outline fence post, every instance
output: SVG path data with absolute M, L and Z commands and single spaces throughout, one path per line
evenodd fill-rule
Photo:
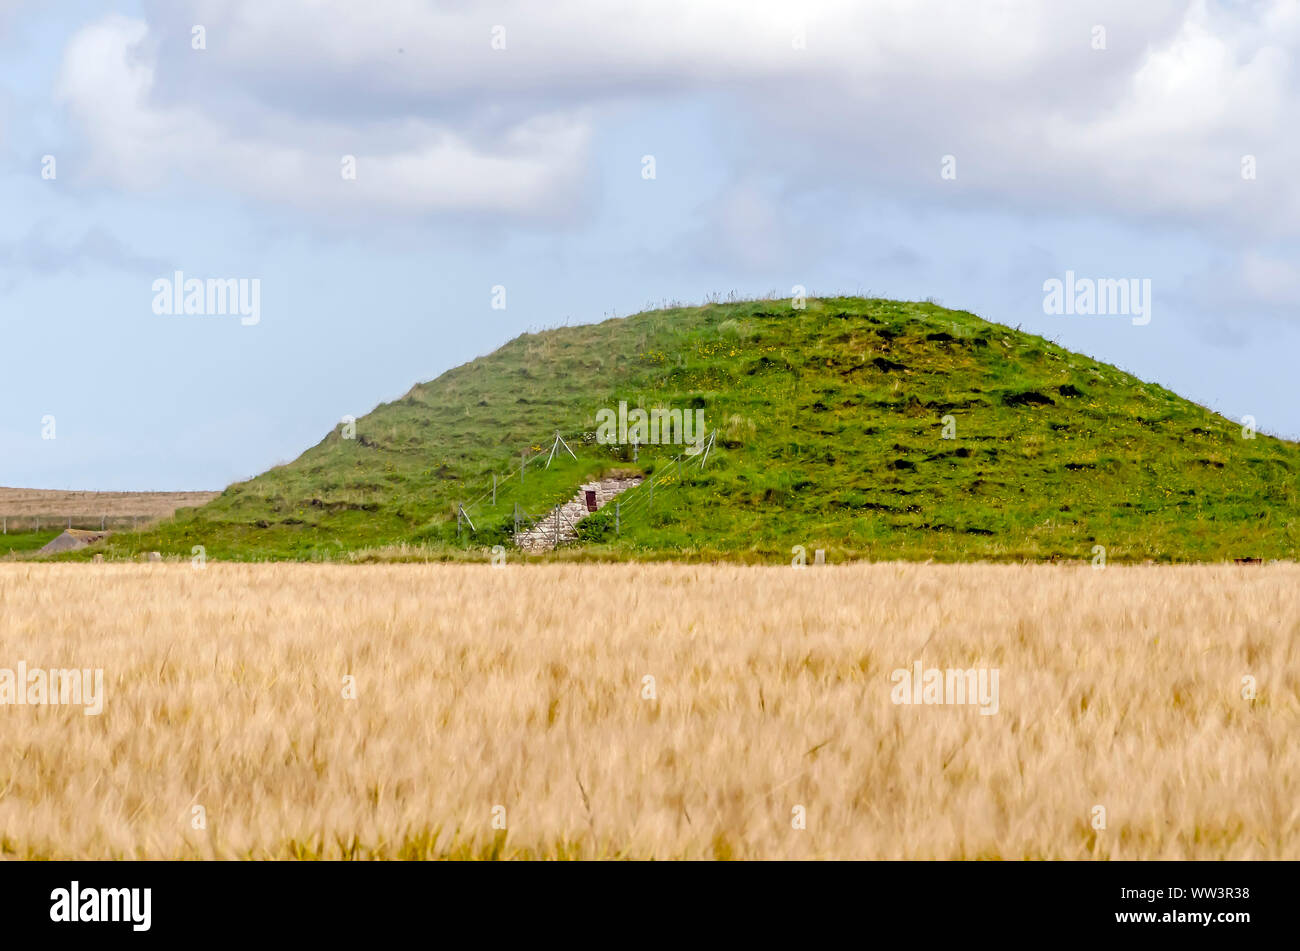
M 466 525 L 467 524 L 471 533 L 476 533 L 477 529 L 468 513 L 464 508 L 463 503 L 458 503 L 458 527 L 462 516 Z
M 517 501 L 514 505 L 514 534 L 518 536 L 520 523 L 519 516 L 519 505 Z
M 520 480 L 522 486 L 524 480 L 524 473 L 526 466 L 526 450 L 521 450 L 521 457 Z
M 104 531 L 106 526 L 106 515 L 101 515 L 101 531 Z
M 617 500 L 616 501 L 615 522 L 616 536 L 620 536 L 620 507 L 621 503 Z
M 35 516 L 35 531 L 39 534 L 40 528 L 39 516 Z
M 494 473 L 493 477 L 492 498 L 492 504 L 495 508 L 496 502 L 497 477 Z
M 3 519 L 3 534 L 7 534 L 7 517 Z

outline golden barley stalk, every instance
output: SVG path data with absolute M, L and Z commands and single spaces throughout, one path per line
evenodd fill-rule
M 105 701 L 98 717 L 74 705 L 0 706 L 0 854 L 19 857 L 433 857 L 444 856 L 1006 858 L 1300 858 L 1300 566 L 1111 567 L 876 565 L 762 568 L 723 566 L 520 566 L 66 565 L 0 564 L 0 667 L 103 668 Z M 919 662 L 927 669 L 998 669 L 997 713 L 968 704 L 895 704 L 891 674 Z

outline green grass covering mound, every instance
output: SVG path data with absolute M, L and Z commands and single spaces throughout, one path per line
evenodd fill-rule
M 336 429 L 293 462 L 229 487 L 218 499 L 139 535 L 119 535 L 97 549 L 117 558 L 152 549 L 187 558 L 201 544 L 209 558 L 339 560 L 484 557 L 491 545 L 508 545 L 515 504 L 536 514 L 573 495 L 582 481 L 619 470 L 655 476 L 655 500 L 622 520 L 618 536 L 609 510 L 583 524 L 582 539 L 548 558 L 789 560 L 792 546 L 827 550 L 828 559 L 995 560 L 1092 559 L 1099 544 L 1110 561 L 1216 561 L 1237 558 L 1294 559 L 1300 539 L 1300 445 L 1264 435 L 1244 439 L 1241 426 L 1155 385 L 1031 335 L 929 304 L 836 297 L 809 301 L 802 311 L 781 300 L 659 310 L 593 325 L 523 335 L 356 420 L 355 439 Z M 701 409 L 718 440 L 705 468 L 669 464 L 682 446 L 643 447 L 635 464 L 629 448 L 596 442 L 597 413 L 621 401 L 647 408 Z M 491 479 L 518 467 L 525 446 L 533 453 L 524 477 L 503 481 L 491 506 Z M 542 466 L 558 429 L 575 452 Z M 476 529 L 457 534 L 456 505 L 488 494 L 467 509 Z

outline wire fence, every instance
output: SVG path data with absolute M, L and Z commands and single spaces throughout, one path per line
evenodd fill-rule
M 520 462 L 502 474 L 492 474 L 490 482 L 484 480 L 482 491 L 475 497 L 456 504 L 455 514 L 458 536 L 466 526 L 472 533 L 478 533 L 475 518 L 481 519 L 502 512 L 497 503 L 510 499 L 526 485 L 529 465 L 545 455 L 547 460 L 542 469 L 548 469 L 561 445 L 573 459 L 577 459 L 561 431 L 554 431 L 549 449 L 535 449 L 531 447 L 542 443 L 532 443 L 520 452 Z M 531 515 L 524 512 L 516 502 L 514 506 L 515 533 L 519 532 L 520 518 L 537 519 L 550 512 L 555 506 L 549 507 L 545 513 Z M 570 434 L 568 438 L 576 442 L 586 433 Z M 562 499 L 558 499 L 555 504 L 562 504 L 570 495 L 565 495 Z
M 692 467 L 702 472 L 714 448 L 717 434 L 716 428 L 698 446 L 688 448 L 661 465 L 656 466 L 653 472 L 637 486 L 623 493 L 615 500 L 616 534 L 621 532 L 621 526 L 629 519 L 645 516 L 652 510 L 657 487 L 661 497 L 665 491 L 684 485 Z
M 635 487 L 624 491 L 605 505 L 614 507 L 615 535 L 619 535 L 626 520 L 647 516 L 653 508 L 657 486 L 659 494 L 681 485 L 692 469 L 702 472 L 715 448 L 718 430 L 714 429 L 705 437 L 664 462 L 658 462 L 653 471 Z M 480 529 L 475 520 L 502 514 L 499 503 L 508 500 L 526 484 L 529 467 L 545 456 L 544 471 L 557 456 L 565 453 L 578 460 L 563 433 L 555 431 L 549 439 L 550 447 L 536 450 L 531 447 L 521 452 L 519 465 L 513 466 L 503 475 L 495 475 L 478 495 L 456 505 L 457 537 L 467 531 L 471 536 L 479 534 Z M 553 526 L 557 545 L 562 533 L 561 508 L 574 498 L 575 488 L 569 484 L 543 502 L 543 511 L 529 511 L 516 501 L 512 503 L 513 536 L 531 532 L 550 532 Z M 568 439 L 577 443 L 590 433 L 568 433 Z
M 575 487 L 567 485 L 540 500 L 544 510 L 536 511 L 538 499 L 531 499 L 527 508 L 513 498 L 527 485 L 528 473 L 547 470 L 558 454 L 578 459 L 569 444 L 585 445 L 590 432 L 565 433 L 555 431 L 546 441 L 547 448 L 535 449 L 533 442 L 519 453 L 519 463 L 483 482 L 482 492 L 467 501 L 456 504 L 457 536 L 467 528 L 471 534 L 479 534 L 477 522 L 509 512 L 512 516 L 513 534 L 549 529 L 546 519 L 555 519 L 557 539 L 560 532 L 557 511 L 574 497 Z M 628 521 L 650 513 L 654 504 L 654 496 L 681 484 L 693 467 L 702 471 L 713 451 L 718 430 L 714 429 L 708 436 L 664 462 L 657 462 L 654 471 L 633 488 L 625 490 L 603 507 L 614 506 L 616 535 Z M 55 532 L 71 529 L 94 531 L 127 530 L 138 531 L 164 518 L 158 515 L 56 514 L 0 515 L 0 534 Z M 511 502 L 512 509 L 501 509 L 501 502 Z
M 133 531 L 159 521 L 160 516 L 154 515 L 142 516 L 97 514 L 70 515 L 62 514 L 22 514 L 18 515 L 0 515 L 0 534 L 14 534 L 52 532 L 73 529 L 96 531 L 120 530 L 130 527 Z

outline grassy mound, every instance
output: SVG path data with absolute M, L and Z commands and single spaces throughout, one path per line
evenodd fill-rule
M 1041 339 L 931 304 L 834 297 L 794 310 L 788 301 L 759 301 L 654 311 L 592 325 L 524 335 L 356 420 L 354 439 L 338 428 L 293 462 L 228 488 L 219 498 L 138 535 L 117 535 L 107 543 L 110 556 L 154 549 L 188 558 L 199 544 L 210 558 L 340 560 L 482 557 L 489 546 L 508 543 L 515 505 L 536 514 L 571 496 L 580 482 L 617 470 L 654 475 L 655 499 L 615 525 L 605 510 L 585 526 L 582 543 L 549 557 L 787 560 L 794 545 L 827 549 L 828 559 L 997 560 L 1092 559 L 1099 544 L 1109 560 L 1210 561 L 1245 557 L 1294 558 L 1300 539 L 1300 445 L 1261 434 L 1246 440 L 1239 425 L 1160 387 Z M 718 436 L 706 468 L 669 463 L 682 446 L 643 446 L 635 463 L 629 447 L 598 444 L 597 411 L 616 408 L 621 399 L 633 406 L 700 409 Z M 490 504 L 491 479 L 519 466 L 522 447 L 532 454 L 521 483 L 517 473 L 499 484 L 496 506 Z M 573 449 L 542 468 L 557 429 Z M 476 529 L 457 532 L 456 506 L 466 507 Z

